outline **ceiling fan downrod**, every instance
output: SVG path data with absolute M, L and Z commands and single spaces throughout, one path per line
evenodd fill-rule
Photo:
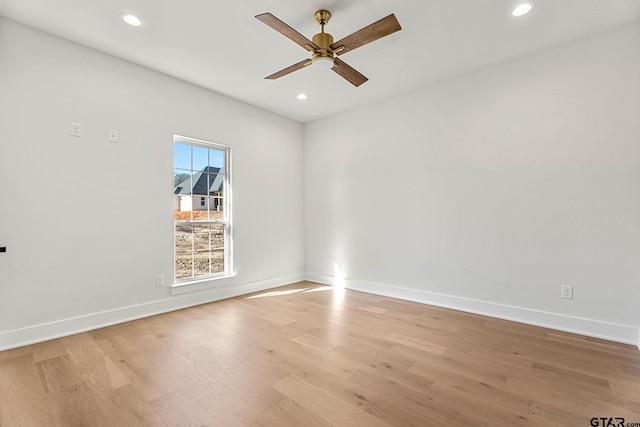
M 319 64 L 320 63 L 328 68 L 333 67 L 334 53 L 330 47 L 333 43 L 333 35 L 324 32 L 324 26 L 327 24 L 331 17 L 330 11 L 325 10 L 319 10 L 314 14 L 314 18 L 321 27 L 321 32 L 314 35 L 312 41 L 320 48 L 314 52 L 312 57 L 312 61 Z M 319 58 L 321 61 L 316 62 Z

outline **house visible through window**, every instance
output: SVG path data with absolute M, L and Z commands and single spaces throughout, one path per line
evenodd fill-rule
M 174 224 L 175 252 L 175 278 L 177 283 L 228 275 L 231 267 L 231 234 L 229 213 L 230 147 L 184 137 L 174 136 Z

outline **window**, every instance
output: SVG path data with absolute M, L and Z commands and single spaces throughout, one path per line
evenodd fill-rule
M 231 229 L 229 213 L 230 201 L 229 195 L 230 181 L 230 147 L 184 137 L 174 136 L 174 229 L 175 251 L 175 278 L 177 284 L 197 280 L 229 275 L 231 270 Z

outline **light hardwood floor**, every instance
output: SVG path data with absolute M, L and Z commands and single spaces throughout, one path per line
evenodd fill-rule
M 590 426 L 591 418 L 625 417 L 625 423 L 640 423 L 640 352 L 634 347 L 531 326 L 352 291 L 338 291 L 305 281 L 294 285 L 174 312 L 0 353 L 0 427 L 35 426 L 261 426 Z

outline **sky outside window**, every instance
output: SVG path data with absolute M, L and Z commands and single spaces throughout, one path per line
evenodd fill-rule
M 174 169 L 182 169 L 186 170 L 199 171 L 203 169 L 207 166 L 222 168 L 224 165 L 224 151 L 197 146 L 193 146 L 176 142 L 174 145 Z

